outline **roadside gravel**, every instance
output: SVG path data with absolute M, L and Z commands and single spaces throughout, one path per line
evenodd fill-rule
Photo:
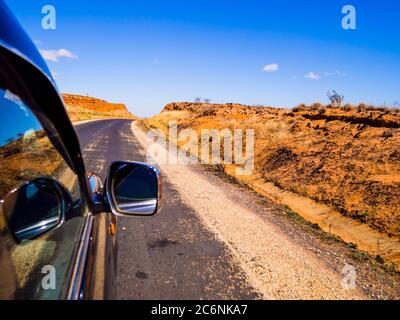
M 251 205 L 243 205 L 242 201 L 237 201 L 237 196 L 234 189 L 231 194 L 227 193 L 223 182 L 217 183 L 198 171 L 197 166 L 170 165 L 159 164 L 163 172 L 174 185 L 185 203 L 193 209 L 203 224 L 222 242 L 229 248 L 237 263 L 245 273 L 250 284 L 260 292 L 265 299 L 365 299 L 369 297 L 358 288 L 343 288 L 344 275 L 332 268 L 327 266 L 316 254 L 293 239 L 262 215 L 269 215 L 268 210 L 277 210 L 273 206 L 261 213 L 253 209 Z M 143 146 L 146 151 L 152 142 L 138 126 L 133 122 L 131 128 L 133 133 Z M 157 161 L 157 154 L 152 155 Z

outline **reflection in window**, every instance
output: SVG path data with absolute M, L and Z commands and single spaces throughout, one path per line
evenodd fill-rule
M 9 91 L 0 88 L 0 118 L 2 122 L 0 134 L 0 199 L 13 189 L 17 187 L 22 183 L 43 176 L 50 176 L 64 184 L 67 189 L 77 196 L 77 180 L 72 178 L 71 171 L 61 156 L 51 143 L 47 135 L 34 115 L 19 97 Z
M 53 145 L 40 123 L 25 103 L 17 96 L 11 92 L 0 88 L 0 117 L 1 121 L 0 132 L 0 200 L 5 198 L 9 192 L 29 181 L 44 177 L 49 177 L 56 180 L 69 190 L 75 203 L 79 203 L 80 195 L 77 177 Z M 13 271 L 17 284 L 17 292 L 9 293 L 18 298 L 38 298 L 42 297 L 49 298 L 58 297 L 63 289 L 60 285 L 56 290 L 44 291 L 41 287 L 41 268 L 45 265 L 50 264 L 57 267 L 57 276 L 61 281 L 70 271 L 70 258 L 76 247 L 76 238 L 83 220 L 79 217 L 66 222 L 58 231 L 58 236 L 54 236 L 51 232 L 31 241 L 25 241 L 14 247 L 11 253 L 11 258 L 13 266 Z M 36 187 L 26 188 L 26 198 L 34 198 L 37 192 Z M 26 221 L 35 221 L 35 212 L 26 208 Z M 4 227 L 0 215 L 0 230 Z M 5 276 L 12 278 L 10 274 Z M 51 206 L 51 202 L 46 204 Z

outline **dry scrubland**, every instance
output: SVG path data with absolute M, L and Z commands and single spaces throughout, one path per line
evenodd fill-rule
M 0 194 L 5 195 L 18 185 L 26 181 L 30 181 L 42 175 L 54 176 L 66 186 L 70 187 L 72 183 L 71 176 L 67 174 L 69 171 L 65 162 L 63 161 L 61 156 L 56 150 L 43 130 L 39 130 L 30 134 L 17 139 L 0 148 L 0 160 L 1 164 L 0 181 Z
M 284 190 L 291 191 L 332 207 L 342 214 L 367 224 L 374 229 L 393 237 L 399 237 L 400 231 L 400 110 L 369 107 L 363 104 L 356 106 L 333 107 L 316 104 L 309 106 L 301 105 L 291 110 L 265 107 L 255 107 L 236 104 L 171 103 L 158 115 L 142 121 L 148 128 L 160 128 L 166 132 L 169 120 L 176 120 L 180 129 L 190 127 L 198 132 L 202 129 L 251 128 L 255 130 L 255 174 Z
M 62 163 L 61 158 L 55 151 L 42 129 L 27 136 L 22 135 L 11 142 L 5 145 L 0 148 L 0 158 L 2 165 L 2 171 L 0 177 L 0 190 L 3 194 L 22 181 L 28 181 L 46 172 L 50 175 L 54 175 Z M 124 104 L 114 104 L 95 98 L 84 96 L 64 94 L 63 97 L 66 104 L 67 110 L 72 121 L 88 120 L 92 119 L 121 118 L 136 119 L 126 108 Z M 26 170 L 20 171 L 23 166 Z
M 63 98 L 66 106 L 67 111 L 72 121 L 78 121 L 99 119 L 116 118 L 120 118 L 135 119 L 135 117 L 129 112 L 124 104 L 118 104 L 110 103 L 106 101 L 99 99 L 87 96 L 83 96 L 70 94 L 63 94 Z

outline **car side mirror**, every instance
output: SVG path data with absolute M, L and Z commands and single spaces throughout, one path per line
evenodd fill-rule
M 147 164 L 136 162 L 117 161 L 111 164 L 106 182 L 105 195 L 113 213 L 119 216 L 135 216 L 140 217 L 153 216 L 161 210 L 162 202 L 162 179 L 158 168 Z
M 72 200 L 68 192 L 56 181 L 50 178 L 45 177 L 41 177 L 25 183 L 18 188 L 10 192 L 2 201 L 2 208 L 8 221 L 8 225 L 16 240 L 19 243 L 25 240 L 31 240 L 57 227 L 62 224 L 65 218 L 65 213 L 71 206 Z

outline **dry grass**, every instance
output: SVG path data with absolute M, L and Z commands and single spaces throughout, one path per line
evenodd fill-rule
M 80 121 L 97 119 L 118 118 L 133 119 L 137 119 L 127 109 L 125 105 L 119 104 L 110 103 L 106 101 L 99 99 L 87 96 L 74 95 L 70 94 L 63 94 L 64 102 L 71 121 Z
M 163 112 L 157 115 L 150 118 L 145 119 L 141 122 L 144 124 L 149 128 L 152 129 L 161 129 L 165 134 L 166 132 L 167 134 L 170 121 L 174 121 L 181 122 L 190 119 L 192 116 L 190 112 L 182 111 L 166 111 L 168 112 Z
M 335 107 L 329 104 L 328 105 L 317 102 L 310 105 L 300 104 L 292 109 L 293 112 L 310 111 L 320 111 L 318 112 L 324 111 L 328 108 L 338 109 L 345 112 L 349 112 L 353 111 L 355 112 L 378 111 L 387 114 L 396 114 L 400 113 L 400 106 L 392 106 L 384 104 L 385 105 L 376 105 L 364 103 L 362 102 L 356 105 L 350 104 L 348 103 L 341 106 Z
M 277 143 L 281 142 L 285 140 L 291 136 L 290 129 L 289 125 L 284 122 L 273 120 L 267 120 L 263 122 L 255 122 L 249 125 L 254 128 L 255 132 L 255 136 L 260 140 L 268 140 L 272 143 Z
M 149 127 L 160 128 L 165 131 L 169 120 L 176 120 L 180 128 L 191 128 L 198 131 L 204 128 L 211 129 L 255 129 L 255 174 L 283 189 L 294 192 L 330 206 L 344 215 L 366 223 L 373 228 L 393 236 L 400 236 L 400 183 L 397 178 L 400 173 L 400 114 L 387 109 L 361 105 L 355 106 L 347 105 L 337 108 L 316 103 L 311 106 L 301 105 L 291 110 L 251 107 L 240 105 L 208 105 L 203 107 L 199 104 L 175 103 L 167 106 L 161 114 L 145 120 Z
M 114 111 L 110 112 L 100 112 L 92 110 L 87 109 L 82 107 L 74 106 L 76 107 L 71 107 L 67 106 L 66 109 L 68 114 L 71 121 L 81 121 L 99 119 L 125 118 L 130 118 L 135 119 L 134 117 L 130 117 L 123 112 Z

